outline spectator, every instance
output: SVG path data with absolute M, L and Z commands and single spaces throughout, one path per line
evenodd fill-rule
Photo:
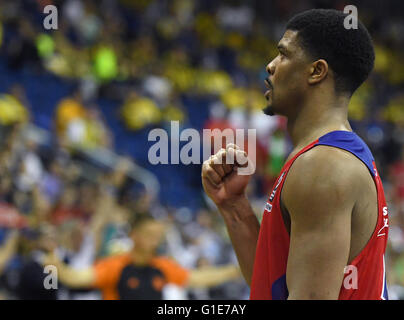
M 231 266 L 203 268 L 187 271 L 168 258 L 156 256 L 156 250 L 162 239 L 164 227 L 161 223 L 149 218 L 145 217 L 137 221 L 131 235 L 134 242 L 134 248 L 130 253 L 115 256 L 98 261 L 93 267 L 81 270 L 75 270 L 66 266 L 53 255 L 45 263 L 58 266 L 60 280 L 68 286 L 75 288 L 86 287 L 95 287 L 102 290 L 104 299 L 161 299 L 163 287 L 167 283 L 173 283 L 181 286 L 200 287 L 213 286 L 239 277 L 240 275 L 237 267 Z

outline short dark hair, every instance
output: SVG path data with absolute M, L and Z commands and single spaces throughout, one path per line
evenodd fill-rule
M 365 26 L 358 20 L 358 29 L 346 29 L 344 26 L 344 19 L 349 15 L 340 11 L 329 9 L 311 9 L 298 14 L 291 18 L 287 24 L 286 29 L 298 32 L 297 37 L 300 44 L 307 53 L 315 59 L 325 59 L 335 74 L 335 82 L 337 92 L 347 92 L 351 95 L 368 77 L 373 68 L 375 56 L 372 40 Z

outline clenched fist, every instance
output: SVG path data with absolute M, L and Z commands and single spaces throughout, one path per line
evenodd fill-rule
M 245 190 L 252 174 L 241 173 L 242 169 L 246 169 L 252 165 L 248 158 L 246 153 L 234 144 L 228 144 L 226 149 L 223 148 L 218 152 L 203 163 L 202 170 L 202 182 L 205 192 L 213 201 L 218 206 L 224 205 L 231 202 L 244 195 Z

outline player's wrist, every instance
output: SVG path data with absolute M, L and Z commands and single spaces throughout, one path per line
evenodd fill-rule
M 249 201 L 246 195 L 244 193 L 230 198 L 221 202 L 221 203 L 217 204 L 217 206 L 222 215 L 231 214 L 233 214 L 236 210 L 238 211 L 243 208 L 249 207 Z

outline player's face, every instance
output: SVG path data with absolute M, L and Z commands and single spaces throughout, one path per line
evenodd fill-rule
M 157 221 L 150 220 L 150 221 L 145 222 L 133 231 L 133 239 L 135 243 L 136 248 L 145 252 L 153 252 L 157 249 L 161 242 L 163 238 L 165 230 L 164 226 L 161 222 Z
M 288 116 L 292 116 L 296 113 L 298 105 L 301 103 L 308 85 L 307 78 L 310 62 L 297 40 L 297 31 L 287 30 L 278 44 L 278 55 L 267 65 L 266 69 L 269 75 L 265 81 L 268 89 L 265 93 L 265 97 L 267 101 L 267 107 L 263 110 L 265 114 L 272 115 L 276 114 Z

